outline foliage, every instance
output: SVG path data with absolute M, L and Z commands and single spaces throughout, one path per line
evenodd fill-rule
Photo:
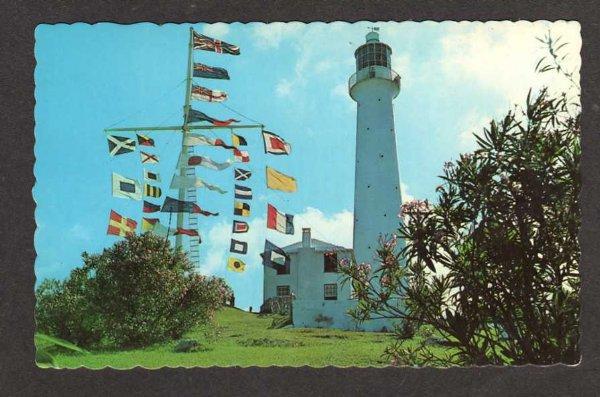
M 283 315 L 281 314 L 273 314 L 272 317 L 272 322 L 269 328 L 272 329 L 282 328 L 286 326 L 291 325 L 293 324 L 291 316 L 288 314 Z
M 385 348 L 392 340 L 392 334 L 383 334 L 375 332 L 357 332 L 323 328 L 319 329 L 289 328 L 269 329 L 274 315 L 260 315 L 233 308 L 225 308 L 216 313 L 212 324 L 205 324 L 194 328 L 183 336 L 187 339 L 200 340 L 206 351 L 191 352 L 183 354 L 174 352 L 175 342 L 158 343 L 148 347 L 132 349 L 124 351 L 114 350 L 95 351 L 85 355 L 59 354 L 55 356 L 56 366 L 62 368 L 76 368 L 82 366 L 89 368 L 103 368 L 107 366 L 122 369 L 130 369 L 137 366 L 146 368 L 175 367 L 220 367 L 239 366 L 243 367 L 300 366 L 323 367 L 327 366 L 354 367 L 382 367 L 389 366 L 390 360 L 382 356 Z M 247 340 L 256 340 L 260 341 L 266 339 L 285 340 L 284 346 L 272 347 L 266 342 L 247 342 Z M 206 339 L 206 330 L 221 329 L 215 338 Z M 441 355 L 449 349 L 442 346 L 430 346 L 431 350 Z M 407 345 L 416 344 L 417 340 L 407 343 Z
M 490 124 L 477 139 L 478 148 L 474 153 L 461 155 L 459 161 L 445 163 L 436 205 L 416 200 L 402 206 L 399 235 L 407 243 L 400 249 L 395 236 L 382 239 L 377 254 L 379 265 L 374 272 L 368 263 L 341 262 L 341 268 L 351 282 L 360 303 L 351 314 L 359 321 L 376 317 L 398 318 L 432 326 L 448 344 L 456 348 L 456 352 L 442 359 L 429 356 L 427 344 L 406 349 L 401 338 L 387 352 L 395 362 L 408 363 L 418 355 L 420 360 L 432 365 L 532 364 L 575 363 L 579 360 L 579 296 L 580 282 L 578 268 L 580 250 L 577 236 L 580 224 L 580 113 L 573 113 L 565 96 L 552 97 L 543 89 L 536 97 L 528 96 L 525 111 L 509 111 L 504 119 Z
M 36 363 L 42 367 L 52 367 L 56 366 L 54 355 L 59 352 L 88 354 L 88 352 L 69 342 L 61 339 L 40 333 L 35 333 L 36 355 Z
M 208 349 L 204 346 L 200 344 L 197 340 L 193 339 L 184 339 L 179 341 L 178 341 L 173 350 L 174 352 L 181 353 L 187 353 L 194 352 L 207 351 Z
M 162 238 L 149 233 L 137 236 L 132 234 L 96 256 L 83 253 L 83 267 L 74 269 L 66 281 L 44 280 L 36 291 L 36 317 L 39 330 L 72 341 L 81 346 L 92 347 L 107 346 L 132 347 L 143 346 L 170 339 L 177 339 L 194 326 L 210 319 L 213 314 L 229 297 L 228 289 L 221 279 L 199 275 L 193 271 L 193 266 L 182 251 L 173 249 Z
M 72 272 L 70 277 L 63 281 L 52 279 L 43 280 L 36 290 L 36 319 L 38 331 L 44 332 L 73 342 L 80 346 L 92 347 L 100 341 L 103 335 L 100 314 L 94 310 L 92 304 L 86 296 L 85 286 L 86 282 L 79 268 Z
M 568 43 L 560 37 L 556 38 L 553 37 L 549 31 L 544 37 L 538 37 L 537 40 L 542 43 L 547 50 L 547 54 L 540 59 L 535 67 L 535 71 L 540 73 L 555 72 L 565 77 L 570 83 L 572 87 L 578 92 L 580 91 L 580 85 L 575 79 L 575 75 L 574 71 L 568 70 L 563 63 L 569 56 L 569 54 L 564 52 L 564 48 Z
M 43 368 L 50 367 L 55 367 L 56 363 L 53 356 L 47 351 L 43 349 L 39 348 L 36 351 L 35 360 L 37 365 Z
M 238 341 L 238 345 L 249 347 L 295 347 L 304 346 L 304 343 L 300 341 L 294 341 L 283 339 L 276 339 L 268 337 L 261 338 L 256 338 L 246 339 Z
M 273 297 L 269 298 L 261 305 L 260 310 L 261 313 L 275 313 L 283 315 L 291 315 L 291 297 L 287 296 L 283 296 L 281 297 Z

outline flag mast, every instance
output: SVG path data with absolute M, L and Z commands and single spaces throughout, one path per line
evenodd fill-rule
M 183 122 L 181 125 L 161 126 L 137 126 L 127 127 L 105 128 L 104 131 L 107 135 L 113 132 L 141 132 L 145 131 L 164 132 L 182 132 L 182 141 L 179 159 L 188 154 L 188 146 L 184 146 L 186 134 L 189 134 L 191 130 L 215 130 L 226 129 L 232 131 L 236 129 L 257 129 L 262 131 L 264 128 L 264 124 L 236 124 L 235 126 L 201 125 L 194 125 L 190 123 L 189 118 L 191 107 L 191 95 L 193 83 L 193 71 L 194 61 L 193 57 L 194 43 L 194 32 L 193 27 L 190 27 L 190 35 L 188 47 L 188 63 L 187 68 L 185 98 L 183 109 Z M 184 162 L 178 162 L 179 175 L 185 178 L 190 167 Z M 177 228 L 184 228 L 184 212 L 177 212 Z M 178 199 L 182 201 L 186 201 L 187 192 L 185 187 L 178 188 Z M 183 248 L 182 239 L 182 235 L 177 233 L 175 243 L 176 248 Z M 193 201 L 196 201 L 196 195 L 194 194 Z
M 188 118 L 190 107 L 190 102 L 192 82 L 193 43 L 193 27 L 190 27 L 189 32 L 188 59 L 187 70 L 185 99 L 183 111 L 182 140 L 180 158 L 185 155 L 186 147 L 184 144 L 185 140 L 185 135 L 189 133 L 188 122 Z M 184 214 L 180 211 L 177 215 L 177 228 L 183 228 L 184 218 Z M 177 233 L 175 245 L 176 249 L 182 247 L 182 236 Z M 178 195 L 179 200 L 185 200 L 186 196 L 185 188 L 180 188 Z M 184 164 L 180 164 L 179 175 L 185 177 L 187 166 Z

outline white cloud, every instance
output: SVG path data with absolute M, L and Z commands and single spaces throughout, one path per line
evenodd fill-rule
M 411 62 L 410 57 L 407 53 L 393 54 L 391 58 L 392 69 L 402 76 L 406 74 L 410 68 Z
M 206 248 L 207 252 L 207 257 L 202 261 L 199 269 L 202 274 L 222 274 L 227 265 L 227 257 L 232 236 L 231 227 L 231 222 L 227 222 L 223 221 L 212 227 L 207 234 L 203 244 Z M 249 251 L 248 253 L 249 257 L 256 257 L 262 250 L 264 242 L 260 240 L 264 239 L 264 231 L 266 226 L 266 222 L 264 218 L 256 218 L 249 222 L 249 233 L 238 235 L 239 239 L 248 243 Z M 247 267 L 247 271 L 253 269 Z
M 562 50 L 572 55 L 564 60 L 570 70 L 578 69 L 580 65 L 579 51 L 581 46 L 578 23 L 561 21 L 552 23 L 541 21 L 533 23 L 520 21 L 515 23 L 505 22 L 469 23 L 460 23 L 452 26 L 448 35 L 442 39 L 442 55 L 438 62 L 439 67 L 447 79 L 456 82 L 476 83 L 487 89 L 502 94 L 509 104 L 522 103 L 530 87 L 540 88 L 543 84 L 557 90 L 567 90 L 569 84 L 563 77 L 553 73 L 540 74 L 535 72 L 535 66 L 539 59 L 546 54 L 544 47 L 536 38 L 544 35 L 549 30 L 556 36 L 561 35 L 565 41 L 571 43 Z
M 337 98 L 341 98 L 346 106 L 343 107 L 344 111 L 350 113 L 355 114 L 356 110 L 356 105 L 349 95 L 346 80 L 336 85 L 332 88 L 330 93 L 332 97 Z
M 328 59 L 327 59 L 319 61 L 315 65 L 315 71 L 318 73 L 325 73 L 331 70 L 335 65 L 333 61 Z
M 299 33 L 304 25 L 304 24 L 296 22 L 286 23 L 277 22 L 268 24 L 260 23 L 256 23 L 253 30 L 254 42 L 259 49 L 274 49 L 279 47 L 281 41 L 289 38 Z
M 290 95 L 291 93 L 292 88 L 293 84 L 292 82 L 284 78 L 284 79 L 279 80 L 276 86 L 275 91 L 277 96 L 282 97 L 286 97 Z
M 82 225 L 78 223 L 71 227 L 69 231 L 70 235 L 77 239 L 85 241 L 91 241 L 91 237 L 90 230 L 89 230 Z
M 291 244 L 301 240 L 302 234 L 302 228 L 310 228 L 312 237 L 326 242 L 350 248 L 352 246 L 353 228 L 353 213 L 347 210 L 336 213 L 328 217 L 320 210 L 312 207 L 307 207 L 303 213 L 294 216 L 295 235 L 284 235 L 278 236 L 273 241 L 279 244 Z
M 339 76 L 347 79 L 353 71 L 354 60 L 351 48 L 346 46 L 348 38 L 354 36 L 349 29 L 343 29 L 338 25 L 331 25 L 320 23 L 311 23 L 300 29 L 294 25 L 285 29 L 283 35 L 287 39 L 291 40 L 290 46 L 297 55 L 293 72 L 285 80 L 284 91 L 290 99 L 294 100 L 296 107 L 302 106 L 306 102 L 314 100 L 314 93 L 310 93 L 305 89 L 310 80 L 315 80 L 315 76 L 328 76 L 327 80 L 332 82 L 339 81 Z M 339 35 L 336 39 L 336 44 L 330 40 L 332 27 L 336 28 Z M 346 54 L 340 58 L 341 53 Z M 281 28 L 278 26 L 275 31 Z
M 458 147 L 462 152 L 466 152 L 474 150 L 476 146 L 476 140 L 473 134 L 475 133 L 481 135 L 483 129 L 488 127 L 493 117 L 482 115 L 479 111 L 471 110 L 463 119 L 458 130 Z
M 409 192 L 408 194 L 409 189 L 408 185 L 402 182 L 400 183 L 400 187 L 402 203 L 406 203 L 411 201 L 414 200 L 414 196 L 412 196 Z
M 248 255 L 242 258 L 249 258 L 246 272 L 255 272 L 263 269 L 255 265 L 264 247 L 264 240 L 267 236 L 274 244 L 283 246 L 301 241 L 302 228 L 307 227 L 311 228 L 312 237 L 321 240 L 346 247 L 352 247 L 353 221 L 352 212 L 346 210 L 327 216 L 321 211 L 311 207 L 307 207 L 304 212 L 294 215 L 295 235 L 286 235 L 275 232 L 269 231 L 267 235 L 266 222 L 265 218 L 255 218 L 249 222 L 249 233 L 235 235 L 233 237 L 248 243 Z M 202 274 L 211 275 L 217 274 L 228 278 L 229 274 L 225 271 L 231 237 L 231 222 L 221 222 L 211 228 L 205 236 L 202 244 L 207 253 L 205 258 L 201 261 L 199 270 Z
M 209 24 L 205 25 L 203 29 L 203 33 L 209 36 L 214 38 L 219 39 L 225 36 L 229 33 L 229 26 L 228 24 L 219 22 L 220 23 Z
M 349 97 L 347 89 L 347 83 L 346 85 L 345 81 L 334 86 L 331 91 L 331 95 L 334 96 L 339 96 L 345 98 Z

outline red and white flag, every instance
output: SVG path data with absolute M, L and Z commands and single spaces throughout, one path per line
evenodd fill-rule
M 235 162 L 239 162 L 246 163 L 250 161 L 249 153 L 246 151 L 241 151 L 234 147 L 233 152 L 234 156 L 234 160 Z
M 294 234 L 293 215 L 282 213 L 278 211 L 275 207 L 268 203 L 267 218 L 267 228 L 275 230 L 285 234 Z
M 249 228 L 249 226 L 247 222 L 240 221 L 234 220 L 233 223 L 232 232 L 235 233 L 244 233 L 248 232 Z
M 263 130 L 262 132 L 264 143 L 265 153 L 269 153 L 279 155 L 289 155 L 291 151 L 291 145 L 279 136 L 269 131 Z
M 226 92 L 215 90 L 211 90 L 207 88 L 201 86 L 197 86 L 193 85 L 191 92 L 191 98 L 196 100 L 200 100 L 208 102 L 221 102 L 225 101 L 228 97 Z
M 200 236 L 199 235 L 196 229 L 188 229 L 177 227 L 176 231 L 175 231 L 174 235 L 185 235 L 183 234 L 194 237 Z

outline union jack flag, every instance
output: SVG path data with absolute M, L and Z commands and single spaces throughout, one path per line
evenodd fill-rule
M 201 63 L 194 63 L 193 72 L 194 77 L 208 78 L 219 79 L 229 79 L 229 75 L 227 70 L 223 68 L 209 66 Z
M 213 90 L 200 86 L 193 85 L 191 92 L 191 98 L 196 100 L 200 100 L 208 102 L 221 102 L 225 101 L 228 97 L 226 92 L 221 91 Z
M 221 40 L 217 40 L 193 31 L 193 49 L 198 50 L 212 51 L 218 53 L 224 53 L 234 55 L 239 55 L 240 51 L 239 47 L 222 41 Z

